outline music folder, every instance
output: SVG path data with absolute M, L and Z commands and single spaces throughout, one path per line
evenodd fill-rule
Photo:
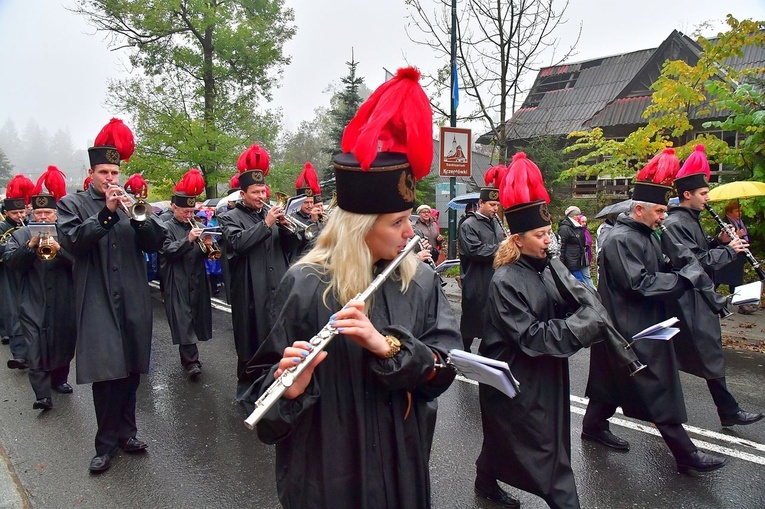
M 640 339 L 648 339 L 661 340 L 665 341 L 670 339 L 678 333 L 680 329 L 672 326 L 680 320 L 677 317 L 673 317 L 649 327 L 633 335 L 631 344 Z
M 57 234 L 56 223 L 45 223 L 29 222 L 27 226 L 32 237 L 46 235 L 53 239 L 57 239 Z
M 762 293 L 762 281 L 756 281 L 754 282 L 736 287 L 731 300 L 731 305 L 736 305 L 759 304 Z
M 505 394 L 512 399 L 520 392 L 519 383 L 513 376 L 507 363 L 461 350 L 453 349 L 449 351 L 447 363 L 455 368 L 457 372 L 469 379 L 485 384 L 490 385 Z

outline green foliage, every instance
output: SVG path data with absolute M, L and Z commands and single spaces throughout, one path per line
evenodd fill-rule
M 114 48 L 130 48 L 130 63 L 143 72 L 140 77 L 110 83 L 110 105 L 134 117 L 132 126 L 137 138 L 136 162 L 131 161 L 131 169 L 144 171 L 154 185 L 164 186 L 165 177 L 179 176 L 190 167 L 199 167 L 206 177 L 208 196 L 215 196 L 215 182 L 228 180 L 239 152 L 255 141 L 272 148 L 280 119 L 274 114 L 259 111 L 260 101 L 269 99 L 271 89 L 289 60 L 283 53 L 283 44 L 295 34 L 293 10 L 285 7 L 283 0 L 185 0 L 181 2 L 174 0 L 78 0 L 75 12 L 84 15 L 96 29 L 109 34 Z
M 10 181 L 13 176 L 13 167 L 10 161 L 3 150 L 0 147 L 0 186 L 5 186 Z
M 432 207 L 435 206 L 435 186 L 438 179 L 438 175 L 429 175 L 418 181 L 416 187 L 415 208 L 422 204 L 426 204 Z

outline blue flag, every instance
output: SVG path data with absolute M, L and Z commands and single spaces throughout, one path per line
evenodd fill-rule
M 452 67 L 452 102 L 453 108 L 456 112 L 459 104 L 459 91 L 458 76 L 456 59 L 454 59 Z

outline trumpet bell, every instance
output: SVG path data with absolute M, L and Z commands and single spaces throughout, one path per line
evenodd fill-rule
M 630 377 L 634 376 L 639 372 L 646 368 L 648 366 L 643 364 L 638 360 L 633 362 L 628 365 L 628 368 L 630 372 Z
M 53 260 L 57 255 L 57 251 L 52 246 L 48 245 L 39 245 L 37 251 L 37 256 L 40 260 L 47 261 Z

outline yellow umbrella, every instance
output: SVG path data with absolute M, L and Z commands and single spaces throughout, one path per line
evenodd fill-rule
M 765 196 L 765 183 L 756 181 L 736 181 L 720 185 L 710 190 L 709 195 L 710 200 L 715 201 L 731 200 L 742 199 L 760 196 Z

